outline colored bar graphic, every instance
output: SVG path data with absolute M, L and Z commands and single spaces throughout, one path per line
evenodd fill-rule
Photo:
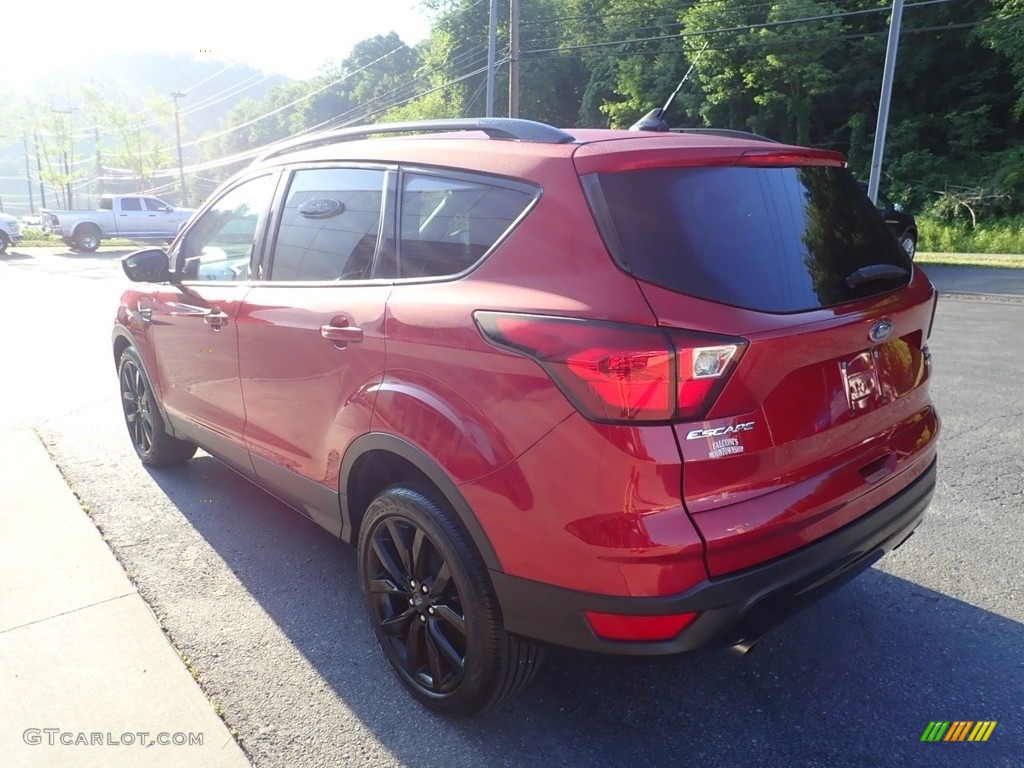
M 944 740 L 945 741 L 962 741 L 965 737 L 969 728 L 973 725 L 973 721 L 954 721 Z
M 920 739 L 923 742 L 936 742 L 940 741 L 953 742 L 973 741 L 972 742 L 988 741 L 998 721 L 930 721 Z
M 970 741 L 987 741 L 997 723 L 996 721 L 979 721 L 968 739 Z

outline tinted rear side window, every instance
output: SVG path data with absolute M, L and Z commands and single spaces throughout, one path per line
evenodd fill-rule
M 767 168 L 719 167 L 649 169 L 597 175 L 586 180 L 590 200 L 610 250 L 623 267 L 642 280 L 697 297 L 754 310 L 781 313 L 803 311 L 830 306 L 902 287 L 909 281 L 911 263 L 853 177 L 842 167 Z M 906 270 L 906 275 L 862 282 L 852 287 L 847 279 L 858 270 L 877 265 L 892 265 Z
M 536 192 L 521 185 L 499 185 L 477 180 L 420 174 L 407 172 L 403 176 L 401 193 L 400 244 L 401 277 L 431 277 L 457 274 L 474 265 L 502 238 L 536 198 Z

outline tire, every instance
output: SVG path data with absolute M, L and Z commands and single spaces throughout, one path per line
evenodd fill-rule
M 0 254 L 6 253 L 7 249 L 10 247 L 11 243 L 8 237 L 4 232 L 0 232 Z
M 395 485 L 377 496 L 367 510 L 359 533 L 358 569 L 369 616 L 383 654 L 406 689 L 430 710 L 442 715 L 460 717 L 475 715 L 524 687 L 534 676 L 541 663 L 541 647 L 504 631 L 499 607 L 485 565 L 451 508 L 417 489 Z
M 907 232 L 900 236 L 899 241 L 900 245 L 911 259 L 913 260 L 916 254 L 916 236 L 911 232 Z
M 79 227 L 75 232 L 73 240 L 76 248 L 85 252 L 95 252 L 99 247 L 101 240 L 101 231 L 95 226 L 90 224 L 86 224 Z
M 135 451 L 144 465 L 155 467 L 165 467 L 181 464 L 193 457 L 197 449 L 196 444 L 175 438 L 167 432 L 155 400 L 152 388 L 135 347 L 127 347 L 121 356 L 118 368 L 118 377 L 126 425 Z

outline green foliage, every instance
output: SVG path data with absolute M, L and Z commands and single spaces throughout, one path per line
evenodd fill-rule
M 953 221 L 929 217 L 918 217 L 919 237 L 919 250 L 952 253 L 1024 254 L 1024 214 L 997 220 L 980 221 L 976 228 L 971 228 L 970 223 L 961 218 Z

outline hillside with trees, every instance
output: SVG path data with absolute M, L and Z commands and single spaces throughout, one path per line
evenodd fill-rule
M 713 126 L 751 131 L 780 140 L 843 151 L 855 173 L 866 178 L 870 162 L 891 6 L 886 0 L 520 0 L 520 116 L 565 126 L 624 127 L 663 102 L 692 67 L 667 118 L 676 127 Z M 1024 216 L 1024 0 L 911 0 L 905 4 L 885 155 L 883 189 L 918 213 L 976 224 Z M 422 0 L 433 21 L 429 38 L 412 48 L 393 33 L 363 40 L 341 61 L 327 62 L 318 77 L 245 94 L 201 137 L 191 125 L 188 149 L 197 164 L 195 187 L 205 193 L 247 161 L 258 148 L 296 134 L 375 121 L 484 115 L 488 16 L 487 0 Z M 495 115 L 506 115 L 510 50 L 509 0 L 499 0 Z

